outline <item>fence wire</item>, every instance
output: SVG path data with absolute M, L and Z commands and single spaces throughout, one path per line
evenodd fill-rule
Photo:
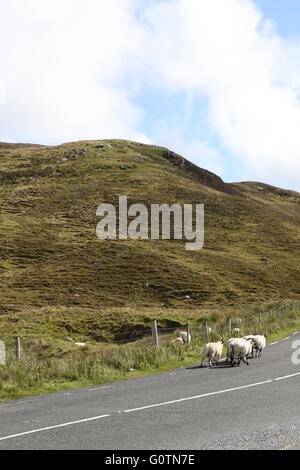
M 219 340 L 221 339 L 225 340 L 232 336 L 239 337 L 251 334 L 268 334 L 272 329 L 273 325 L 280 325 L 281 322 L 288 320 L 292 321 L 300 318 L 300 300 L 285 304 L 281 304 L 271 307 L 266 310 L 230 318 L 223 318 L 219 321 L 210 319 L 200 319 L 196 324 L 172 327 L 162 327 L 158 324 L 156 327 L 157 338 L 155 340 L 155 332 L 153 328 L 153 324 L 143 329 L 132 330 L 123 332 L 111 333 L 111 340 L 106 343 L 102 342 L 99 351 L 103 351 L 103 347 L 107 348 L 117 346 L 135 345 L 141 347 L 155 346 L 166 347 L 175 344 L 179 344 L 189 345 L 188 332 L 191 337 L 191 344 L 202 344 L 209 341 Z M 37 353 L 37 357 L 43 349 L 42 338 L 39 350 L 39 338 L 27 338 L 21 341 L 21 348 L 18 352 L 17 340 L 11 338 L 7 339 L 0 337 L 5 346 L 0 349 L 0 359 L 4 357 L 14 357 L 18 358 L 27 347 L 31 343 L 35 342 L 35 348 L 31 350 L 31 354 Z M 70 338 L 61 338 L 61 340 L 70 341 L 80 348 L 84 348 L 89 343 L 78 343 Z

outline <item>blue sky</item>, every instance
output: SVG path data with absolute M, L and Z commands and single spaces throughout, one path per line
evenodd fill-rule
M 272 19 L 276 24 L 276 26 L 280 34 L 286 37 L 295 35 L 299 36 L 300 32 L 299 22 L 300 14 L 300 2 L 297 0 L 256 0 L 256 4 L 260 7 L 264 14 L 266 16 Z
M 297 23 L 300 16 L 300 2 L 295 0 L 150 0 L 73 0 L 0 0 L 0 141 L 57 144 L 68 141 L 88 139 L 121 138 L 167 146 L 199 165 L 220 175 L 227 181 L 258 180 L 279 186 L 300 190 L 300 27 Z

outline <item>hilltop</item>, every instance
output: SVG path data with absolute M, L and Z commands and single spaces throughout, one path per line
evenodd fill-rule
M 164 148 L 117 140 L 71 142 L 57 147 L 0 143 L 0 321 L 21 324 L 24 331 L 44 322 L 45 317 L 53 319 L 53 331 L 62 328 L 76 333 L 82 330 L 92 335 L 102 327 L 112 328 L 116 322 L 120 329 L 133 324 L 143 324 L 149 318 L 156 316 L 170 320 L 195 319 L 212 312 L 217 314 L 225 309 L 245 309 L 252 305 L 300 298 L 300 194 L 259 183 L 249 182 L 229 184 L 209 171 L 199 168 L 179 155 Z M 127 195 L 129 203 L 144 203 L 147 207 L 154 203 L 205 203 L 205 248 L 197 253 L 184 250 L 184 241 L 99 241 L 96 236 L 96 207 L 103 202 L 117 204 L 119 195 Z

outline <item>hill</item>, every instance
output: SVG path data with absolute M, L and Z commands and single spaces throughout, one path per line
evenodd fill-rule
M 13 330 L 21 325 L 23 331 L 36 331 L 38 325 L 56 331 L 63 328 L 76 334 L 82 332 L 98 338 L 104 328 L 121 330 L 132 325 L 142 325 L 153 316 L 159 317 L 167 324 L 187 318 L 195 319 L 213 312 L 217 314 L 227 309 L 244 310 L 254 305 L 300 298 L 300 194 L 253 182 L 226 184 L 217 176 L 192 164 L 182 157 L 164 148 L 117 140 L 70 143 L 55 147 L 0 143 L 0 333 L 8 322 Z M 96 215 L 96 207 L 103 202 L 117 204 L 119 195 L 127 195 L 129 203 L 145 203 L 149 208 L 151 203 L 205 203 L 205 243 L 203 251 L 193 252 L 184 250 L 184 240 L 156 241 L 99 241 L 95 231 L 99 219 Z

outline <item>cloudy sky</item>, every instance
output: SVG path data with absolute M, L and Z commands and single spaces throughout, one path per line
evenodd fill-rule
M 227 181 L 258 180 L 300 191 L 300 45 L 300 0 L 0 0 L 0 141 L 54 144 L 83 139 L 122 138 L 168 146 L 201 166 L 217 173 Z

